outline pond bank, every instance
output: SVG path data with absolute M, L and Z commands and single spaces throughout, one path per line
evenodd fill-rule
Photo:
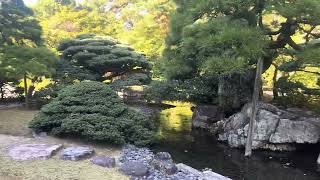
M 184 105 L 162 110 L 156 118 L 161 123 L 158 132 L 160 139 L 160 143 L 152 147 L 153 151 L 164 151 L 168 152 L 172 155 L 175 162 L 182 162 L 195 168 L 201 170 L 205 168 L 209 168 L 218 173 L 236 180 L 282 180 L 286 179 L 295 180 L 320 180 L 320 174 L 317 170 L 316 160 L 318 156 L 318 151 L 320 147 L 316 145 L 311 146 L 307 149 L 312 149 L 315 151 L 305 151 L 281 152 L 255 151 L 251 159 L 245 159 L 243 150 L 235 149 L 229 147 L 225 144 L 219 142 L 210 135 L 202 131 L 191 130 L 191 120 L 192 116 L 191 105 Z

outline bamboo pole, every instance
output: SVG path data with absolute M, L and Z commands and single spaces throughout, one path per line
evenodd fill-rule
M 29 99 L 28 93 L 28 89 L 27 85 L 28 87 L 27 80 L 27 75 L 25 72 L 24 77 L 24 88 L 25 98 L 25 102 L 26 108 L 29 108 Z
M 250 157 L 252 154 L 252 147 L 253 135 L 253 131 L 257 114 L 259 97 L 261 84 L 261 79 L 263 68 L 263 59 L 261 58 L 259 58 L 257 65 L 256 75 L 255 79 L 254 90 L 252 98 L 252 110 L 251 112 L 249 126 L 248 131 L 246 144 L 245 151 L 245 155 L 246 157 Z

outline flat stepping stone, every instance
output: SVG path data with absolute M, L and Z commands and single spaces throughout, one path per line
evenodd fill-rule
M 28 160 L 46 160 L 50 158 L 54 155 L 54 153 L 58 151 L 62 146 L 61 144 L 57 145 L 39 144 L 20 144 L 22 145 L 17 145 L 10 147 L 9 151 L 9 155 L 12 159 L 17 160 L 23 160 L 21 161 Z
M 60 159 L 65 160 L 77 161 L 80 160 L 88 158 L 92 155 L 93 155 L 94 151 L 94 150 L 88 147 L 70 147 L 63 150 L 60 155 Z
M 115 167 L 116 163 L 116 162 L 115 158 L 104 156 L 97 156 L 93 158 L 92 157 L 91 161 L 93 164 L 103 167 L 111 168 Z

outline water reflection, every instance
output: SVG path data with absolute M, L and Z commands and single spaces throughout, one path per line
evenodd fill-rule
M 172 154 L 176 162 L 182 162 L 198 169 L 209 168 L 216 172 L 224 175 L 236 180 L 314 180 L 320 180 L 320 174 L 316 172 L 316 165 L 315 161 L 317 156 L 317 151 L 305 153 L 306 152 L 276 153 L 261 151 L 255 152 L 253 157 L 250 160 L 243 157 L 243 150 L 232 149 L 218 142 L 212 137 L 200 131 L 191 131 L 191 116 L 192 118 L 191 104 L 184 104 L 177 107 L 166 109 L 160 112 L 156 117 L 159 124 L 158 135 L 160 142 L 152 148 L 156 151 L 166 151 Z

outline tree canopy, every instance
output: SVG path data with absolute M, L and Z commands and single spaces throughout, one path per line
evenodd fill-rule
M 292 72 L 302 71 L 307 72 L 319 77 L 317 72 L 317 68 L 311 71 L 307 70 L 310 67 L 319 67 L 319 40 L 320 22 L 319 11 L 320 5 L 317 0 L 268 1 L 264 0 L 257 1 L 249 0 L 242 1 L 228 0 L 223 0 L 209 1 L 203 0 L 197 1 L 186 0 L 182 1 L 175 1 L 177 5 L 177 11 L 171 16 L 170 27 L 166 42 L 166 48 L 164 52 L 164 71 L 169 80 L 182 80 L 214 75 L 222 78 L 235 73 L 239 73 L 244 74 L 254 68 L 256 63 L 259 58 L 263 59 L 265 65 L 264 70 L 266 70 L 273 64 L 277 64 L 279 57 L 285 57 L 285 61 L 279 64 L 279 70 L 286 74 L 279 84 L 289 83 Z M 292 86 L 292 88 L 296 88 L 301 90 L 300 86 Z M 216 91 L 222 92 L 221 85 Z M 274 79 L 277 81 L 278 77 Z
M 78 38 L 62 42 L 58 48 L 59 51 L 63 52 L 62 57 L 62 63 L 67 64 L 75 69 L 82 70 L 79 72 L 86 72 L 93 77 L 96 77 L 96 80 L 101 81 L 107 80 L 111 81 L 118 80 L 123 80 L 129 78 L 133 78 L 133 81 L 125 80 L 128 85 L 140 85 L 145 83 L 150 80 L 150 75 L 151 65 L 143 54 L 136 53 L 133 49 L 112 39 L 109 37 L 103 37 L 90 34 L 79 36 Z M 67 75 L 75 75 L 74 73 L 78 74 L 78 71 L 66 71 L 64 76 Z M 63 71 L 68 69 L 59 69 Z M 78 80 L 84 80 L 83 78 Z M 131 84 L 136 83 L 138 84 Z

